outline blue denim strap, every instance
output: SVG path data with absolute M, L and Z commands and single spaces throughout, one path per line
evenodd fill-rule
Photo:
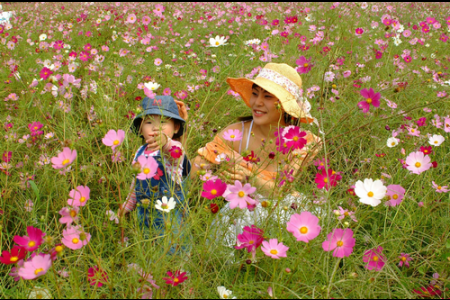
M 148 144 L 144 144 L 143 146 L 139 148 L 134 158 L 134 161 L 136 161 L 138 157 L 142 155 L 146 148 Z

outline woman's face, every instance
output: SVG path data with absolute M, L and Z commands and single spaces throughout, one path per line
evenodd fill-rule
M 174 120 L 158 115 L 147 115 L 142 122 L 141 125 L 140 133 L 144 136 L 145 140 L 149 139 L 150 137 L 154 137 L 155 134 L 163 132 L 171 139 L 175 133 L 177 133 L 180 128 L 179 124 L 174 122 Z
M 252 94 L 250 98 L 250 107 L 252 108 L 252 112 L 254 123 L 258 125 L 267 125 L 271 124 L 277 127 L 280 125 L 284 125 L 284 120 L 281 120 L 281 114 L 276 105 L 278 102 L 278 98 L 262 88 L 258 86 L 254 86 L 252 90 Z

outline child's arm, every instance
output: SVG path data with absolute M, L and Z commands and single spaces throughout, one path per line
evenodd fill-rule
M 135 185 L 135 180 L 134 178 L 130 187 L 130 191 L 125 202 L 122 204 L 119 210 L 119 217 L 121 217 L 127 213 L 130 212 L 135 209 L 136 205 Z

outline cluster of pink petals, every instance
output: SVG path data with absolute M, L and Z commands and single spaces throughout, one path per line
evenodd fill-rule
M 296 214 L 292 215 L 289 222 L 287 222 L 287 231 L 291 232 L 298 241 L 302 241 L 306 243 L 316 238 L 321 232 L 321 228 L 318 224 L 320 220 L 315 216 L 309 212 L 303 212 L 300 214 Z
M 307 59 L 303 56 L 300 57 L 300 58 L 296 60 L 296 64 L 299 66 L 296 69 L 297 72 L 301 74 L 305 74 L 309 72 L 314 65 L 310 63 L 311 59 Z
M 74 222 L 78 220 L 78 217 L 79 207 L 72 207 L 74 208 L 67 207 L 63 207 L 59 212 L 59 213 L 62 217 L 58 221 L 62 224 L 70 225 Z
M 201 196 L 211 200 L 215 198 L 219 197 L 223 195 L 227 188 L 227 184 L 218 179 L 214 180 L 209 180 L 203 183 L 203 190 Z
M 43 242 L 43 236 L 45 236 L 45 232 L 44 234 L 40 229 L 30 226 L 28 226 L 27 229 L 28 236 L 24 236 L 22 237 L 17 235 L 13 238 L 14 242 L 29 252 L 31 252 L 39 248 L 39 247 Z
M 72 151 L 69 147 L 65 147 L 61 153 L 59 153 L 57 157 L 52 157 L 51 159 L 52 165 L 54 169 L 59 169 L 68 167 L 76 158 L 77 156 L 77 151 L 75 150 Z
M 366 100 L 359 102 L 358 105 L 363 111 L 365 113 L 366 113 L 370 110 L 370 106 L 378 107 L 380 106 L 380 102 L 381 94 L 379 93 L 375 93 L 373 89 L 371 88 L 368 90 L 363 88 L 360 92 L 361 96 L 362 96 L 367 99 Z
M 81 227 L 82 226 L 73 226 L 67 228 L 63 230 L 63 234 L 62 243 L 67 247 L 73 250 L 77 250 L 82 248 L 83 246 L 87 245 L 90 240 L 91 236 L 90 234 L 83 231 Z
M 144 155 L 140 155 L 137 160 L 141 167 L 141 171 L 136 177 L 137 179 L 142 180 L 146 180 L 150 179 L 156 175 L 158 168 L 158 164 L 155 159 L 151 156 L 147 157 L 147 159 Z
M 114 152 L 115 148 L 122 144 L 123 141 L 125 137 L 125 132 L 122 130 L 118 130 L 117 132 L 114 130 L 109 130 L 105 136 L 102 140 L 103 144 L 104 144 L 109 147 L 111 147 Z
M 287 257 L 286 253 L 289 248 L 282 243 L 278 243 L 278 239 L 270 239 L 269 242 L 265 241 L 262 242 L 262 245 L 261 250 L 268 256 L 274 259 L 278 259 L 281 257 Z
M 100 287 L 109 280 L 106 272 L 102 270 L 101 270 L 96 266 L 93 267 L 89 268 L 88 273 L 88 280 L 91 286 L 95 286 Z
M 307 134 L 306 132 L 302 131 L 299 127 L 295 126 L 288 126 L 290 127 L 286 127 L 283 131 L 283 136 L 286 143 L 286 146 L 292 150 L 299 150 L 303 148 L 307 144 L 307 140 L 304 138 Z
M 328 252 L 333 250 L 333 257 L 341 258 L 350 256 L 353 252 L 353 248 L 355 245 L 356 241 L 353 237 L 353 231 L 348 228 L 344 229 L 336 228 L 327 236 L 327 240 L 321 244 L 324 251 Z
M 249 253 L 253 251 L 253 252 L 262 244 L 264 231 L 254 225 L 253 224 L 250 228 L 249 226 L 244 227 L 243 232 L 242 234 L 237 235 L 238 245 L 234 247 L 237 249 L 241 249 L 246 248 L 248 252 Z
M 171 271 L 166 272 L 169 277 L 162 278 L 166 281 L 166 284 L 174 286 L 176 286 L 182 283 L 189 278 L 186 276 L 186 272 L 182 272 L 178 270 L 177 270 L 174 275 Z
M 236 180 L 234 185 L 229 185 L 225 193 L 224 194 L 225 200 L 230 202 L 229 208 L 233 209 L 237 207 L 241 209 L 248 207 L 248 205 L 256 205 L 257 201 L 248 196 L 252 194 L 257 190 L 248 183 L 243 186 L 240 181 Z
M 240 130 L 236 129 L 235 130 L 231 129 L 229 129 L 229 130 L 223 133 L 223 138 L 228 141 L 240 141 L 243 137 L 243 136 Z
M 72 189 L 69 194 L 68 204 L 75 207 L 84 206 L 85 206 L 87 202 L 90 198 L 90 191 L 89 187 L 85 186 L 77 186 L 76 189 Z
M 52 260 L 50 254 L 39 254 L 24 262 L 23 267 L 18 268 L 18 275 L 22 278 L 27 280 L 31 280 L 46 274 L 52 264 Z
M 386 259 L 382 254 L 383 248 L 380 246 L 375 249 L 373 249 L 369 250 L 364 253 L 363 261 L 368 264 L 364 267 L 369 270 L 374 270 L 379 271 L 384 267 L 386 260 Z
M 448 186 L 442 186 L 438 185 L 433 181 L 432 180 L 432 184 L 436 191 L 436 192 L 440 193 L 444 193 L 449 192 Z
M 410 261 L 414 260 L 410 257 L 410 255 L 405 253 L 401 253 L 401 255 L 399 257 L 400 261 L 398 265 L 400 267 L 404 266 L 409 267 L 410 265 L 409 266 L 409 261 Z
M 387 206 L 392 206 L 392 207 L 400 205 L 403 199 L 405 194 L 405 190 L 402 186 L 398 185 L 391 185 L 387 186 L 387 191 L 386 196 L 391 200 L 389 200 L 384 204 Z
M 321 173 L 317 173 L 316 176 L 315 181 L 317 185 L 317 188 L 320 189 L 324 188 L 328 191 L 331 187 L 336 186 L 338 181 L 342 178 L 340 174 L 337 173 L 331 169 L 328 169 L 328 173 L 324 168 Z

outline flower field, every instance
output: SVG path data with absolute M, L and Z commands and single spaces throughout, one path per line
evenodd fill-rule
M 450 291 L 450 70 L 450 5 L 446 3 L 145 3 L 11 3 L 1 7 L 11 17 L 0 24 L 0 100 L 0 298 L 348 298 L 448 298 Z M 185 153 L 192 161 L 198 150 L 220 133 L 230 143 L 246 138 L 240 130 L 222 130 L 250 112 L 241 97 L 227 86 L 226 77 L 255 78 L 266 63 L 285 63 L 295 68 L 302 78 L 302 98 L 309 101 L 314 123 L 280 128 L 271 143 L 276 143 L 277 151 L 264 158 L 258 153 L 246 153 L 245 160 L 256 166 L 267 160 L 278 160 L 279 168 L 275 187 L 265 199 L 252 181 L 226 183 L 217 177 L 222 169 L 234 164 L 233 157 L 218 155 L 217 170 L 201 170 L 186 186 L 189 209 L 182 235 L 166 221 L 168 234 L 154 237 L 141 229 L 136 211 L 123 216 L 117 212 L 128 196 L 133 176 L 141 180 L 158 178 L 156 159 L 139 156 L 139 168 L 131 163 L 143 141 L 130 130 L 134 117 L 141 112 L 141 99 L 165 94 L 185 103 L 189 116 L 183 142 Z M 306 129 L 322 139 L 321 151 L 295 175 L 280 155 L 304 149 Z M 171 197 L 161 197 L 154 206 L 170 220 L 178 204 Z M 258 206 L 266 213 L 252 224 L 240 226 L 242 215 Z M 226 233 L 231 227 L 239 233 L 231 245 Z M 170 150 L 173 160 L 182 156 L 182 149 L 176 147 Z M 172 254 L 172 243 L 183 244 L 183 252 Z M 229 202 L 228 214 L 222 209 Z

